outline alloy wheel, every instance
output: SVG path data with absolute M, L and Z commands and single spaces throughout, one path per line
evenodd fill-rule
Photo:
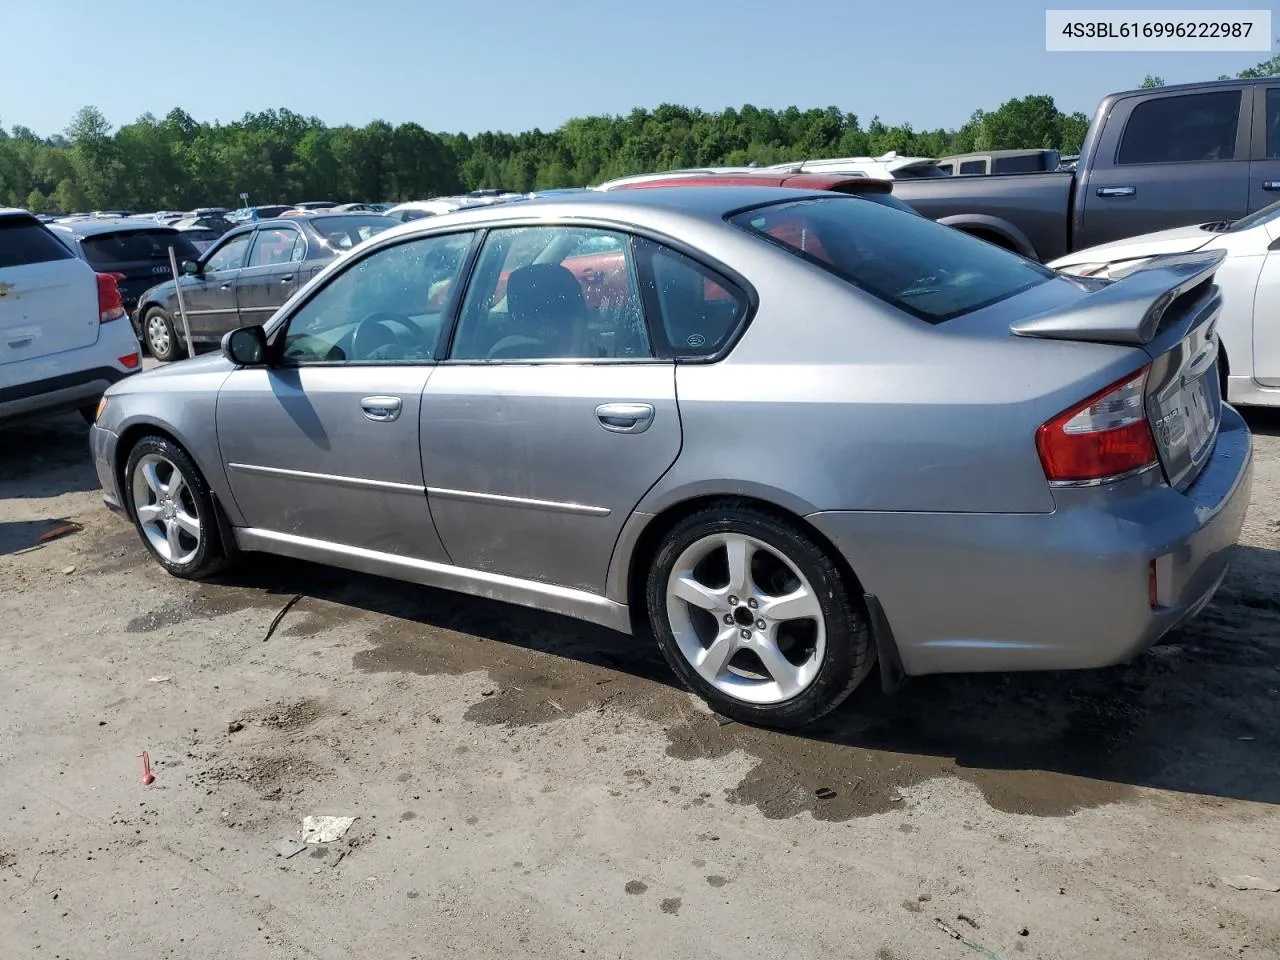
M 199 550 L 202 540 L 201 525 L 194 497 L 182 473 L 173 462 L 157 454 L 149 453 L 140 459 L 134 471 L 132 483 L 133 506 L 139 527 L 156 553 L 170 563 L 179 565 L 190 562 Z
M 147 335 L 148 345 L 154 357 L 168 355 L 171 345 L 171 339 L 167 323 L 162 315 L 158 313 L 152 313 L 147 320 Z
M 808 688 L 817 677 L 826 656 L 826 622 L 816 591 L 792 561 L 763 541 L 743 534 L 731 533 L 705 536 L 685 549 L 675 562 L 667 582 L 666 607 L 671 629 L 680 652 L 699 675 L 724 695 L 750 704 L 773 704 L 792 699 Z

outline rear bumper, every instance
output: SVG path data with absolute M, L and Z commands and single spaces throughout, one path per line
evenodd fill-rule
M 1110 492 L 1101 488 L 1063 493 L 1054 514 L 933 514 L 825 512 L 808 517 L 845 555 L 867 591 L 879 599 L 908 674 L 1093 668 L 1128 661 L 1208 603 L 1225 575 L 1230 554 L 1241 530 L 1250 495 L 1252 444 L 1246 425 L 1235 410 L 1225 406 L 1221 430 L 1212 456 L 1193 485 L 1181 493 L 1152 478 Z M 1155 560 L 1159 602 L 1150 604 L 1150 565 Z
M 103 324 L 97 343 L 87 347 L 47 357 L 34 358 L 5 365 L 0 371 L 0 422 L 31 416 L 72 410 L 95 405 L 108 386 L 142 370 L 139 346 L 128 325 L 118 322 Z M 122 365 L 117 358 L 131 354 L 138 357 L 138 364 L 133 370 Z

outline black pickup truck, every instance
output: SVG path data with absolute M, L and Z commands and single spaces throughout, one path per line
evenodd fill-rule
M 1280 199 L 1280 77 L 1171 86 L 1112 94 L 1102 100 L 1087 132 L 1075 171 L 897 180 L 892 193 L 929 217 L 1046 263 L 1078 249 L 1159 230 L 1202 222 L 1236 219 Z

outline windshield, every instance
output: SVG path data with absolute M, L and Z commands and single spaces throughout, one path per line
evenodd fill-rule
M 307 218 L 310 224 L 332 249 L 340 251 L 350 249 L 364 240 L 397 224 L 397 220 L 381 215 L 342 215 L 340 216 L 316 216 Z
M 832 197 L 782 203 L 748 210 L 730 218 L 735 225 L 779 245 L 898 308 L 928 322 L 936 324 L 1008 298 L 1056 277 L 1055 272 L 985 241 L 918 216 L 908 216 L 883 204 L 850 202 L 850 198 Z
M 1280 215 L 1280 200 L 1250 214 L 1243 218 L 1233 222 L 1226 232 L 1233 233 L 1241 232 L 1271 221 Z
M 174 230 L 149 230 L 143 229 L 102 234 L 84 237 L 81 241 L 81 246 L 89 263 L 95 266 L 101 266 L 147 260 L 167 260 L 169 245 L 173 246 L 178 260 L 195 259 L 199 253 L 182 234 Z

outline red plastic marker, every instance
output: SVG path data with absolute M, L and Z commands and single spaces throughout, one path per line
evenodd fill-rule
M 143 773 L 142 780 L 144 785 L 148 785 L 152 783 L 155 778 L 150 769 L 148 753 L 144 751 L 141 756 Z

